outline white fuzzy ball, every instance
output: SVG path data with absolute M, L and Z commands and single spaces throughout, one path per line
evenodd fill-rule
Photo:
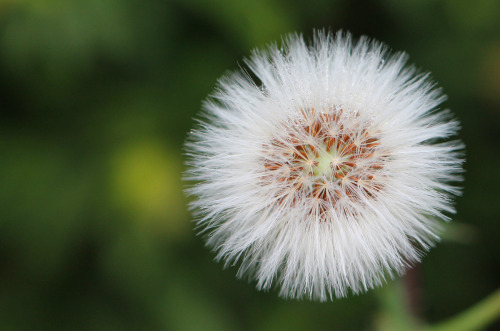
M 209 245 L 226 264 L 241 263 L 238 275 L 256 279 L 258 289 L 268 289 L 276 282 L 283 297 L 325 299 L 345 296 L 350 289 L 354 294 L 380 285 L 386 277 L 402 273 L 439 239 L 436 233 L 440 222 L 449 218 L 443 213 L 454 213 L 450 198 L 460 192 L 453 184 L 459 180 L 462 169 L 461 142 L 444 142 L 460 128 L 447 111 L 437 110 L 445 98 L 425 74 L 417 74 L 413 68 L 405 66 L 407 57 L 403 52 L 391 56 L 383 44 L 364 38 L 354 43 L 350 35 L 339 33 L 335 36 L 321 32 L 316 34 L 313 45 L 307 46 L 301 36 L 292 35 L 287 38 L 282 49 L 272 46 L 263 52 L 255 51 L 247 63 L 258 83 L 243 71 L 221 79 L 217 91 L 204 105 L 205 119 L 191 135 L 186 145 L 189 160 L 186 178 L 197 182 L 187 190 L 195 199 L 191 205 Z

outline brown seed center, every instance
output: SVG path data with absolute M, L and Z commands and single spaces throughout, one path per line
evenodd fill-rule
M 262 183 L 277 187 L 276 198 L 280 205 L 294 206 L 301 201 L 308 200 L 313 201 L 315 207 L 313 212 L 323 215 L 328 211 L 338 208 L 341 201 L 348 202 L 363 202 L 367 198 L 375 198 L 377 194 L 383 187 L 380 180 L 383 176 L 383 166 L 387 156 L 380 148 L 380 139 L 377 134 L 371 132 L 369 124 L 361 121 L 357 114 L 347 113 L 335 107 L 331 107 L 318 113 L 314 108 L 301 110 L 302 117 L 293 120 L 286 133 L 275 137 L 262 147 L 266 156 L 262 160 L 263 170 Z

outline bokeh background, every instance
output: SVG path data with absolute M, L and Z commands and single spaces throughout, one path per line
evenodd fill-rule
M 370 330 L 379 320 L 378 290 L 329 303 L 282 300 L 274 290 L 268 293 L 257 292 L 252 284 L 235 278 L 236 268 L 224 269 L 195 233 L 182 191 L 183 143 L 203 100 L 213 89 L 218 77 L 239 67 L 252 49 L 280 39 L 283 34 L 296 31 L 310 38 L 314 28 L 345 29 L 358 36 L 365 34 L 388 43 L 395 50 L 406 50 L 417 67 L 430 72 L 449 97 L 444 106 L 452 109 L 463 125 L 461 136 L 467 146 L 465 193 L 457 202 L 458 214 L 442 242 L 426 256 L 416 276 L 420 301 L 418 311 L 422 319 L 431 323 L 450 317 L 481 299 L 500 285 L 500 0 L 376 0 L 326 0 L 308 1 L 262 0 L 0 0 L 0 330 Z M 498 321 L 488 330 L 500 330 Z

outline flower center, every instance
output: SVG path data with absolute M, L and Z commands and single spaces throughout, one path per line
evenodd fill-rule
M 301 203 L 312 203 L 312 212 L 322 215 L 337 208 L 345 207 L 353 203 L 362 203 L 368 198 L 374 198 L 383 187 L 381 180 L 384 175 L 383 168 L 388 156 L 380 147 L 380 140 L 377 134 L 371 133 L 369 124 L 361 121 L 357 114 L 347 114 L 341 109 L 331 107 L 325 111 L 317 113 L 314 108 L 301 110 L 302 117 L 293 121 L 292 125 L 287 126 L 289 130 L 273 137 L 270 143 L 263 145 L 264 157 L 262 161 L 263 167 L 262 183 L 275 189 L 277 201 L 281 204 L 296 206 Z
M 313 168 L 313 173 L 316 177 L 320 177 L 324 175 L 326 176 L 330 176 L 333 170 L 333 169 L 332 165 L 337 164 L 338 164 L 338 159 L 336 159 L 330 154 L 326 152 L 321 152 L 317 153 L 319 154 L 315 161 L 317 165 Z

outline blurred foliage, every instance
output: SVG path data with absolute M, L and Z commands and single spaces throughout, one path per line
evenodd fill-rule
M 431 72 L 450 98 L 444 106 L 452 108 L 464 126 L 461 135 L 467 146 L 467 169 L 464 195 L 457 203 L 460 228 L 450 230 L 449 239 L 456 234 L 459 240 L 447 240 L 430 252 L 419 269 L 420 317 L 433 323 L 465 309 L 500 285 L 500 203 L 500 178 L 496 172 L 500 163 L 500 2 L 495 0 L 385 0 L 331 0 L 306 1 L 262 0 L 246 1 L 226 0 L 0 0 L 0 329 L 7 330 L 367 330 L 386 322 L 377 310 L 376 291 L 328 303 L 282 300 L 274 293 L 255 292 L 254 285 L 235 279 L 235 267 L 224 271 L 194 232 L 182 192 L 183 142 L 203 99 L 211 92 L 218 77 L 240 65 L 251 49 L 279 39 L 284 33 L 298 31 L 310 37 L 314 28 L 341 29 L 374 37 L 410 54 L 412 63 Z M 390 296 L 385 295 L 389 306 L 396 308 Z M 500 328 L 498 322 L 489 329 Z

